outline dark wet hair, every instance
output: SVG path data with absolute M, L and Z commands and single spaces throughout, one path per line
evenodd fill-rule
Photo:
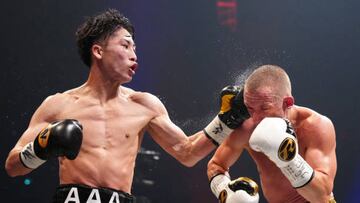
M 134 28 L 129 19 L 122 14 L 118 11 L 114 9 L 110 9 L 91 17 L 87 18 L 85 22 L 77 29 L 76 34 L 76 40 L 79 54 L 83 62 L 89 67 L 91 66 L 91 48 L 94 43 L 106 41 L 112 34 L 120 28 L 126 29 L 132 36 L 134 39 Z

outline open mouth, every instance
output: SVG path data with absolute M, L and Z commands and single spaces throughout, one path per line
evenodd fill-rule
M 138 66 L 138 64 L 136 63 L 129 68 L 135 73 L 136 70 Z

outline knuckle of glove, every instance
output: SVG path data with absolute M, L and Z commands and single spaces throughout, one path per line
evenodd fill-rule
M 226 86 L 221 92 L 221 98 L 220 103 L 221 109 L 219 115 L 219 117 L 229 128 L 234 129 L 238 127 L 242 124 L 244 120 L 248 119 L 250 116 L 244 103 L 243 98 L 243 88 L 240 86 Z
M 243 90 L 241 90 L 232 98 L 231 105 L 231 110 L 238 115 L 246 119 L 250 117 L 250 115 L 245 105 L 244 100 L 243 94 Z
M 219 114 L 220 121 L 221 119 L 225 124 L 227 126 L 232 129 L 234 129 L 240 126 L 243 121 L 241 118 L 233 114 L 233 112 L 225 112 L 227 113 Z
M 256 182 L 249 178 L 245 177 L 241 177 L 237 179 L 230 182 L 228 186 L 230 190 L 231 190 L 234 192 L 241 190 L 246 192 L 248 194 L 252 196 L 256 195 L 258 192 L 258 186 Z
M 62 135 L 61 136 L 57 136 L 57 141 L 59 148 L 59 150 L 62 152 L 58 152 L 58 154 L 62 154 L 66 156 L 67 158 L 71 160 L 75 159 L 78 154 L 79 153 L 83 137 L 82 130 L 83 129 L 81 124 L 77 120 L 73 119 L 66 119 L 60 124 L 55 127 L 58 128 L 58 133 Z
M 78 120 L 74 119 L 70 119 L 71 123 L 75 125 L 82 130 L 83 130 L 83 126 L 82 125 Z
M 220 94 L 221 96 L 222 97 L 226 95 L 230 95 L 235 96 L 240 92 L 241 92 L 241 90 L 242 88 L 238 86 L 227 86 L 222 89 Z
M 246 193 L 245 191 L 240 190 L 238 191 L 234 192 L 236 193 L 229 194 L 224 202 L 225 203 L 258 203 L 259 201 L 259 195 L 252 196 Z
M 229 85 L 225 87 L 222 89 L 222 92 L 233 92 L 231 93 L 236 92 L 239 90 L 239 87 L 237 86 Z

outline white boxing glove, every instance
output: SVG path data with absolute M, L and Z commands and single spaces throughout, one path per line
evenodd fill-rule
M 313 179 L 314 171 L 310 165 L 299 155 L 298 150 L 298 145 L 295 132 L 290 123 L 290 122 L 282 118 L 271 117 L 267 117 L 262 120 L 257 126 L 251 136 L 249 142 L 251 148 L 255 151 L 262 152 L 279 167 L 284 175 L 288 178 L 291 183 L 293 187 L 298 188 L 303 187 Z
M 241 177 L 232 181 L 230 179 L 227 175 L 219 174 L 211 179 L 210 186 L 213 193 L 219 200 L 220 203 L 258 203 L 259 201 L 258 186 L 256 182 L 249 178 L 245 177 Z

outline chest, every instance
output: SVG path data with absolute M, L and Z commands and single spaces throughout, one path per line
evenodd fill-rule
M 260 152 L 250 151 L 250 154 L 257 166 L 257 170 L 258 170 L 262 185 L 262 188 L 265 193 L 268 193 L 267 196 L 271 196 L 274 192 L 275 191 L 282 191 L 280 192 L 275 192 L 276 194 L 280 194 L 279 193 L 283 196 L 287 193 L 293 190 L 293 189 L 290 183 L 282 173 L 280 169 L 266 156 Z
M 132 143 L 133 141 L 137 140 L 139 136 L 143 134 L 147 125 L 152 117 L 152 112 L 143 106 L 133 102 L 110 102 L 105 105 L 90 104 L 85 102 L 80 102 L 78 103 L 69 104 L 62 112 L 59 116 L 59 119 L 70 118 L 77 119 L 83 126 L 83 143 L 91 145 L 104 145 L 104 143 L 108 143 L 112 145 L 120 144 L 125 144 L 128 142 Z

